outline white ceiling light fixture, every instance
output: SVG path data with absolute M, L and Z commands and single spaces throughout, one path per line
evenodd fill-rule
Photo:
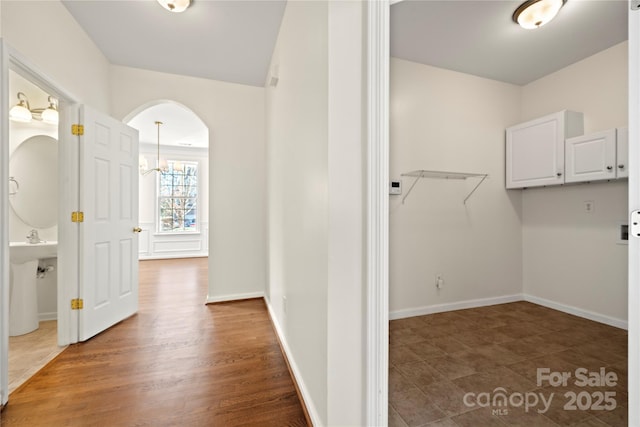
M 566 1 L 567 0 L 528 0 L 520 5 L 515 11 L 512 17 L 514 22 L 518 23 L 522 27 L 526 29 L 535 29 L 540 27 L 551 21 L 558 13 Z
M 58 107 L 58 100 L 51 96 L 48 96 L 49 107 L 45 108 L 31 108 L 27 96 L 22 92 L 18 92 L 17 97 L 19 102 L 15 106 L 11 108 L 9 115 L 11 120 L 18 122 L 28 123 L 35 119 L 48 124 L 57 125 L 59 120 Z
M 158 2 L 164 8 L 169 11 L 177 13 L 185 11 L 191 4 L 191 0 L 158 0 Z

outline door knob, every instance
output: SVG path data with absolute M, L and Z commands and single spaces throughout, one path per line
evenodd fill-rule
M 143 230 L 139 227 L 135 227 L 134 229 L 133 227 L 133 232 L 138 233 L 139 233 Z

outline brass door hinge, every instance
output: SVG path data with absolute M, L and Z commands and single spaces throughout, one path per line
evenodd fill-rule
M 80 136 L 84 135 L 84 126 L 80 124 L 73 124 L 72 127 L 72 135 Z
M 76 212 L 72 212 L 71 219 L 72 222 L 75 223 L 80 223 L 84 221 L 84 213 L 80 211 L 74 211 Z
M 83 299 L 72 299 L 71 302 L 71 309 L 74 310 L 79 310 L 83 309 Z

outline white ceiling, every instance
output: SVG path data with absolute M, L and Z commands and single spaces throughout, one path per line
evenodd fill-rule
M 523 85 L 567 66 L 627 39 L 627 0 L 568 0 L 555 19 L 543 27 L 533 30 L 524 30 L 512 21 L 512 13 L 523 1 L 503 0 L 475 1 L 443 0 L 416 1 L 406 0 L 391 6 L 391 54 L 396 57 L 425 64 L 515 84 Z
M 536 30 L 523 30 L 510 19 L 520 0 L 406 0 L 393 4 L 391 12 L 391 55 L 399 58 L 515 84 L 522 85 L 558 70 L 627 39 L 627 0 L 568 0 L 554 21 Z M 192 6 L 183 13 L 177 14 L 166 11 L 154 0 L 98 0 L 90 1 L 62 0 L 65 6 L 113 64 L 256 86 L 264 85 L 285 7 L 286 0 L 193 0 Z M 189 120 L 180 125 L 181 111 L 163 111 L 180 106 L 165 104 L 142 114 L 134 126 L 139 128 L 142 141 L 156 143 L 154 120 L 166 121 L 161 130 L 161 141 L 192 141 L 193 146 L 200 146 Z M 185 132 L 172 134 L 174 127 Z
M 190 8 L 182 13 L 172 13 L 161 7 L 156 0 L 90 1 L 62 0 L 65 6 L 112 64 L 257 86 L 264 85 L 271 57 L 286 4 L 285 0 L 224 0 L 194 0 Z
M 127 124 L 139 131 L 139 139 L 140 143 L 157 144 L 158 138 L 158 128 L 155 122 L 158 121 L 163 122 L 160 126 L 160 145 L 195 148 L 208 148 L 209 133 L 206 126 L 193 112 L 178 104 L 170 102 L 166 102 L 152 106 L 142 111 L 131 119 Z

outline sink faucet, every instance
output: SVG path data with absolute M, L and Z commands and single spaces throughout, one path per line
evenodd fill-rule
M 42 242 L 38 235 L 38 231 L 34 229 L 32 229 L 26 237 L 29 244 L 34 244 Z

